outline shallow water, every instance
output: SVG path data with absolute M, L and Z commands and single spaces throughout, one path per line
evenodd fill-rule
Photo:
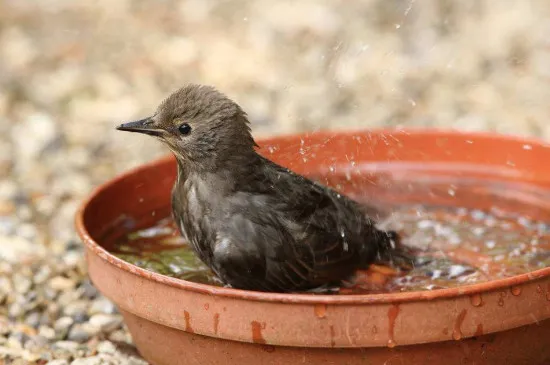
M 341 283 L 341 287 L 329 292 L 344 294 L 379 293 L 430 290 L 477 283 L 511 276 L 550 266 L 550 225 L 526 216 L 495 208 L 483 211 L 459 207 L 412 205 L 401 205 L 392 209 L 392 213 L 380 222 L 380 226 L 397 230 L 401 234 L 404 244 L 415 249 L 418 257 L 418 264 L 411 272 L 403 272 L 391 267 L 375 264 L 367 270 L 358 271 L 354 277 Z M 118 257 L 145 269 L 182 279 L 215 285 L 223 285 L 206 266 L 200 262 L 177 232 L 169 215 L 169 207 L 155 212 L 155 216 L 142 217 L 136 220 L 130 219 L 135 228 L 110 234 L 108 248 Z

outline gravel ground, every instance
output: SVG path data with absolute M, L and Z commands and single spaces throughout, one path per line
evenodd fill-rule
M 215 85 L 238 101 L 249 112 L 256 136 L 326 128 L 360 128 L 384 126 L 433 126 L 532 135 L 550 139 L 550 86 L 550 1 L 433 0 L 287 1 L 130 0 L 81 2 L 66 0 L 1 0 L 0 9 L 0 258 L 0 364 L 142 364 L 114 305 L 97 293 L 87 279 L 82 248 L 73 230 L 73 215 L 80 201 L 95 186 L 119 172 L 167 152 L 148 137 L 122 135 L 112 129 L 117 123 L 149 114 L 168 92 L 190 81 Z

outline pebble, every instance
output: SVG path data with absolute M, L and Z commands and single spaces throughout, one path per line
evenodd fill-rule
M 88 311 L 89 303 L 88 301 L 82 300 L 78 300 L 68 304 L 64 307 L 62 311 L 64 315 L 72 317 L 81 316 L 86 315 Z
M 121 330 L 112 331 L 114 332 L 110 333 L 108 338 L 110 341 L 117 342 L 122 342 L 131 343 L 131 337 L 127 330 L 125 329 L 119 329 Z
M 49 266 L 41 266 L 34 274 L 34 275 L 33 279 L 35 284 L 43 284 L 50 276 L 52 271 Z
M 72 318 L 74 319 L 75 323 L 84 323 L 88 321 L 89 319 L 89 317 L 87 313 L 83 312 L 79 312 L 75 314 L 74 314 Z
M 26 342 L 29 338 L 29 336 L 22 332 L 13 332 L 8 338 L 8 339 L 6 343 L 8 347 L 20 349 L 23 348 Z
M 88 299 L 93 299 L 97 297 L 98 293 L 97 289 L 93 286 L 89 280 L 85 280 L 81 285 L 79 289 L 82 291 L 82 297 Z
M 54 329 L 56 333 L 56 337 L 60 339 L 61 339 L 65 338 L 70 328 L 74 322 L 74 320 L 70 317 L 61 317 L 56 321 L 54 325 Z
M 28 314 L 25 319 L 25 323 L 30 326 L 36 328 L 40 325 L 40 320 L 41 314 L 38 312 L 33 312 L 29 314 Z
M 94 357 L 83 358 L 77 359 L 72 362 L 71 361 L 71 365 L 101 365 L 105 363 L 101 357 L 97 356 L 92 356 Z
M 16 292 L 24 294 L 25 293 L 29 291 L 29 290 L 32 286 L 32 280 L 18 273 L 12 277 L 14 287 L 16 291 Z
M 100 353 L 106 353 L 111 354 L 115 353 L 116 349 L 115 345 L 112 342 L 108 341 L 103 341 L 99 343 L 97 347 L 97 351 Z
M 84 324 L 75 324 L 70 330 L 67 337 L 68 340 L 79 342 L 81 343 L 89 340 L 93 336 L 98 333 L 97 327 L 88 324 L 82 325 Z
M 50 361 L 45 365 L 69 365 L 69 362 L 67 360 L 63 359 L 56 359 L 51 361 Z
M 16 303 L 11 304 L 8 311 L 8 314 L 10 318 L 17 318 L 23 315 L 24 311 L 24 309 L 22 305 L 18 302 L 14 302 Z
M 51 340 L 55 338 L 55 331 L 53 328 L 46 326 L 40 326 L 38 330 L 39 335 L 40 335 L 49 340 Z
M 25 345 L 25 348 L 34 349 L 42 349 L 48 346 L 49 342 L 50 341 L 46 338 L 40 335 L 36 335 L 29 338 Z
M 118 328 L 122 324 L 122 320 L 120 316 L 115 315 L 99 314 L 94 314 L 90 319 L 89 323 L 94 326 L 98 327 L 102 332 L 110 332 Z
M 75 284 L 74 280 L 61 276 L 57 276 L 49 280 L 48 285 L 53 289 L 59 291 L 65 291 L 74 288 Z
M 76 350 L 79 346 L 80 345 L 76 342 L 72 341 L 57 341 L 56 343 L 55 341 L 54 347 L 57 348 L 72 351 Z
M 117 310 L 115 305 L 110 301 L 104 297 L 100 297 L 93 301 L 89 309 L 89 314 L 91 315 L 100 313 L 107 314 L 113 314 L 117 313 Z

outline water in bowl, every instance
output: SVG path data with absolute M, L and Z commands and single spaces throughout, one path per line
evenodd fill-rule
M 328 289 L 327 293 L 348 294 L 383 293 L 441 289 L 483 282 L 517 275 L 550 266 L 550 214 L 550 192 L 527 184 L 502 182 L 484 179 L 469 179 L 409 173 L 393 174 L 380 173 L 379 168 L 376 173 L 351 178 L 349 173 L 326 175 L 317 179 L 368 205 L 370 214 L 378 213 L 381 228 L 398 230 L 405 245 L 413 248 L 418 258 L 417 266 L 413 270 L 405 272 L 387 265 L 375 264 L 364 270 L 360 270 L 337 288 Z M 170 216 L 169 206 L 155 211 L 145 217 L 125 217 L 106 233 L 103 242 L 107 242 L 106 248 L 120 258 L 142 268 L 176 278 L 213 285 L 223 285 L 195 255 L 178 233 Z

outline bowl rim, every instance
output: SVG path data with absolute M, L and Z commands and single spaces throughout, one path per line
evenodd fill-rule
M 530 283 L 550 276 L 550 267 L 506 278 L 481 283 L 428 291 L 420 291 L 374 294 L 354 294 L 336 295 L 296 293 L 278 293 L 254 291 L 212 286 L 174 278 L 143 269 L 120 259 L 110 253 L 102 247 L 90 236 L 84 221 L 84 215 L 87 208 L 101 193 L 129 176 L 165 163 L 174 159 L 173 155 L 169 154 L 128 170 L 94 188 L 88 196 L 80 205 L 75 215 L 75 226 L 78 234 L 88 250 L 110 264 L 126 272 L 161 284 L 184 290 L 201 294 L 251 301 L 319 305 L 381 304 L 391 304 L 420 301 L 428 301 L 440 299 L 475 295 L 485 292 L 495 291 Z M 495 139 L 534 145 L 541 147 L 550 148 L 550 144 L 542 140 L 517 136 L 486 132 L 467 132 L 450 129 L 428 128 L 416 128 L 412 129 L 386 129 L 350 130 L 342 132 L 324 130 L 313 132 L 282 135 L 259 139 L 258 143 L 274 143 L 279 140 L 286 139 L 294 139 L 306 136 L 327 137 L 336 135 L 345 136 L 354 135 L 358 133 L 368 133 L 379 134 L 400 132 L 409 135 L 421 135 L 435 137 L 461 136 L 473 139 Z

